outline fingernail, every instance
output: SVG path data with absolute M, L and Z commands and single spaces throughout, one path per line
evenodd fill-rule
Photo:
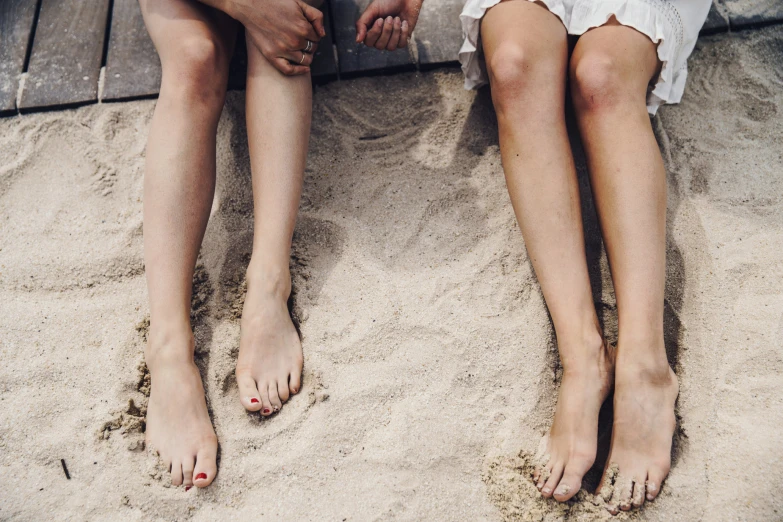
M 191 486 L 186 486 L 185 489 L 186 492 L 190 490 L 193 487 Z
M 200 480 L 207 479 L 207 474 L 205 473 L 200 473 L 196 475 L 195 480 Z
M 253 397 L 254 398 L 250 398 L 250 403 L 255 404 L 255 403 L 259 403 L 259 400 L 257 398 Z

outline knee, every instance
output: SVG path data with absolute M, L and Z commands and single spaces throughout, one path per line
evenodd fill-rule
M 536 98 L 538 102 L 542 101 L 544 89 L 552 90 L 558 80 L 556 58 L 549 53 L 534 49 L 529 49 L 515 42 L 505 42 L 496 48 L 489 58 L 487 65 L 490 82 L 492 98 L 497 112 L 501 113 L 511 110 L 515 107 L 524 105 L 529 99 Z M 561 83 L 565 80 L 560 78 Z
M 631 98 L 629 86 L 627 65 L 620 58 L 609 53 L 592 53 L 573 57 L 570 64 L 569 73 L 571 84 L 571 93 L 575 108 L 579 111 L 591 111 L 611 108 L 626 102 Z
M 163 77 L 160 96 L 161 100 L 180 105 L 191 111 L 195 106 L 202 106 L 213 111 L 221 111 L 225 95 L 228 79 L 229 53 L 222 43 L 211 37 L 199 35 L 185 39 L 178 43 L 178 48 L 169 53 L 169 59 L 163 63 Z

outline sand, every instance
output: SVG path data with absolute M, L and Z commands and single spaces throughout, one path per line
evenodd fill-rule
M 296 316 L 300 322 L 306 363 L 302 392 L 269 420 L 245 413 L 238 401 L 233 371 L 252 230 L 250 184 L 242 92 L 230 92 L 218 133 L 218 189 L 193 288 L 197 353 L 220 446 L 219 475 L 206 490 L 165 487 L 166 476 L 149 464 L 142 444 L 148 379 L 141 360 L 148 313 L 142 258 L 142 184 L 145 140 L 155 101 L 110 104 L 0 119 L 0 330 L 0 520 L 42 520 L 605 520 L 601 499 L 584 492 L 566 506 L 539 498 L 526 478 L 530 457 L 551 419 L 559 379 L 551 326 L 505 191 L 489 92 L 463 92 L 459 70 L 445 70 L 341 81 L 316 88 L 312 141 L 292 259 Z M 682 105 L 663 108 L 653 122 L 669 172 L 666 341 L 681 384 L 673 469 L 660 497 L 631 518 L 650 520 L 780 520 L 783 516 L 783 375 L 783 27 L 702 39 L 691 61 L 691 79 Z M 591 202 L 585 201 L 589 261 L 598 305 L 609 338 L 616 338 L 616 309 Z M 589 198 L 584 168 L 579 160 L 584 196 Z M 608 435 L 605 418 L 600 433 L 604 447 Z

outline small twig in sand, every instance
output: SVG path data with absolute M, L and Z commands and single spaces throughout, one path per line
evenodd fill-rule
M 65 462 L 64 459 L 61 459 L 61 464 L 65 474 L 66 477 L 69 481 L 71 478 Z

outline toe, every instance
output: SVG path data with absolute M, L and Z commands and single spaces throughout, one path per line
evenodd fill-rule
M 551 497 L 555 488 L 562 478 L 564 467 L 564 463 L 557 463 L 552 469 L 551 473 L 549 477 L 541 490 L 542 495 L 547 498 Z
M 193 482 L 197 487 L 202 488 L 211 484 L 214 479 L 217 470 L 216 465 L 216 447 L 210 446 L 199 451 L 197 456 L 193 473 Z
M 258 391 L 260 394 L 262 405 L 261 414 L 264 416 L 268 416 L 273 413 L 272 406 L 270 401 L 269 392 L 269 385 L 268 381 L 260 380 L 258 382 Z
M 646 484 L 646 499 L 652 501 L 658 496 L 663 481 L 668 473 L 668 469 L 664 469 L 656 467 L 652 467 L 648 472 Z
M 634 480 L 634 483 L 632 497 L 631 501 L 634 508 L 640 508 L 644 502 L 646 490 L 646 482 L 644 479 Z
M 570 499 L 578 492 L 581 487 L 582 478 L 584 474 L 575 470 L 571 466 L 567 466 L 564 472 L 563 476 L 554 492 L 554 498 L 560 502 L 564 502 Z
M 268 390 L 270 402 L 273 412 L 276 412 L 280 410 L 282 406 L 282 403 L 278 395 L 278 389 L 277 382 L 273 380 L 269 384 Z
M 178 486 L 182 485 L 183 481 L 182 465 L 181 461 L 176 459 L 172 461 L 171 474 L 171 484 L 174 486 Z
M 616 483 L 612 499 L 614 503 L 618 506 L 620 510 L 627 511 L 631 509 L 631 500 L 633 487 L 633 483 L 632 479 L 621 476 Z
M 255 380 L 248 374 L 241 374 L 237 373 L 236 377 L 239 390 L 240 401 L 247 410 L 253 412 L 260 410 L 262 405 Z
M 298 370 L 291 373 L 289 381 L 289 385 L 290 395 L 294 395 L 298 393 L 301 388 L 301 370 Z
M 187 489 L 193 485 L 193 471 L 195 463 L 195 456 L 190 456 L 183 459 L 182 464 L 183 484 Z
M 550 477 L 554 462 L 552 459 L 547 459 L 547 462 L 543 466 L 539 466 L 538 471 L 538 475 L 536 479 L 536 486 L 539 491 L 541 490 L 546 482 Z
M 282 403 L 285 403 L 289 399 L 290 395 L 289 380 L 289 376 L 285 375 L 277 380 L 277 389 L 279 398 Z

